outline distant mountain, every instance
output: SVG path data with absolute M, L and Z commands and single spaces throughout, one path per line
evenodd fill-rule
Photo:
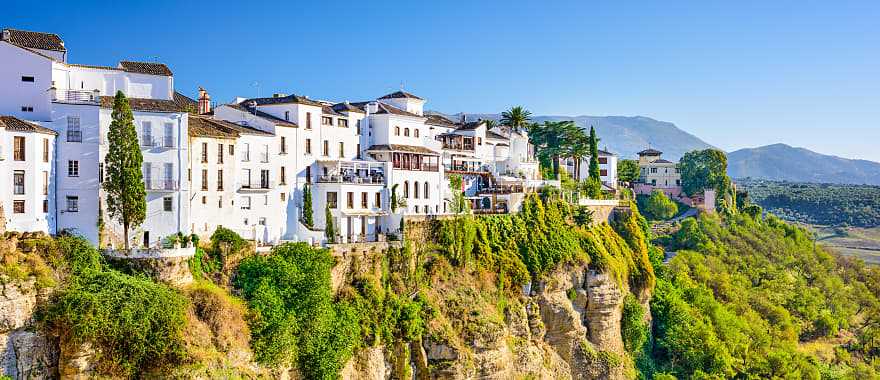
M 749 177 L 782 181 L 797 182 L 880 185 L 880 163 L 865 160 L 849 159 L 817 153 L 804 148 L 793 147 L 783 144 L 775 144 L 761 147 L 741 149 L 728 154 L 728 171 L 730 176 L 734 178 L 745 178 Z
M 579 126 L 588 130 L 591 125 L 596 127 L 597 134 L 600 139 L 600 148 L 606 148 L 620 157 L 633 159 L 637 158 L 636 153 L 649 147 L 660 150 L 664 153 L 663 157 L 672 160 L 677 160 L 685 153 L 692 150 L 709 148 L 711 145 L 691 134 L 680 129 L 672 123 L 660 121 L 641 116 L 630 117 L 620 116 L 533 116 L 533 122 L 572 120 Z M 485 119 L 500 120 L 500 114 L 477 114 L 467 113 L 467 120 Z M 461 114 L 446 115 L 453 120 L 460 120 Z

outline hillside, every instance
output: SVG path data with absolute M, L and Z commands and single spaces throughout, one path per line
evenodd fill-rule
M 709 148 L 711 145 L 691 134 L 678 128 L 675 124 L 641 116 L 627 117 L 629 116 L 532 116 L 533 122 L 572 120 L 582 128 L 588 129 L 591 125 L 596 127 L 597 133 L 600 138 L 600 148 L 605 148 L 617 154 L 622 158 L 636 158 L 636 153 L 649 146 L 664 152 L 664 157 L 671 160 L 678 160 L 687 151 Z M 473 114 L 466 114 L 468 120 L 475 120 L 479 118 L 497 120 L 501 118 L 500 114 Z M 461 113 L 447 116 L 454 120 L 460 120 Z
M 880 187 L 867 185 L 829 184 L 802 183 L 744 179 L 735 181 L 740 189 L 747 191 L 751 200 L 770 212 L 786 220 L 802 223 L 830 226 L 847 225 L 861 227 L 880 227 Z
M 756 178 L 780 181 L 821 183 L 860 184 L 880 185 L 880 163 L 864 160 L 849 159 L 817 153 L 803 148 L 792 147 L 784 144 L 774 144 L 756 148 L 741 149 L 728 154 L 728 174 L 734 178 Z

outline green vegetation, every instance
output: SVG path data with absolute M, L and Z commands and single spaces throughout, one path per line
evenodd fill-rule
M 649 197 L 641 196 L 637 197 L 639 209 L 643 211 L 647 217 L 653 220 L 667 220 L 675 216 L 679 210 L 677 203 L 669 198 L 662 190 L 654 190 Z
M 254 314 L 250 324 L 252 337 L 251 344 L 257 360 L 263 363 L 296 365 L 308 379 L 334 379 L 359 343 L 360 331 L 358 315 L 349 303 L 334 301 L 330 284 L 330 273 L 334 260 L 326 249 L 315 249 L 304 243 L 289 243 L 275 247 L 269 256 L 251 256 L 241 262 L 235 283 Z
M 771 216 L 765 219 L 740 214 L 721 217 L 704 216 L 684 220 L 680 230 L 671 237 L 668 248 L 679 252 L 660 273 L 651 303 L 654 334 L 645 354 L 636 360 L 644 376 L 662 372 L 682 378 L 696 377 L 701 378 L 874 378 L 878 364 L 872 358 L 879 353 L 876 337 L 880 336 L 880 304 L 876 295 L 880 293 L 880 272 L 858 261 L 834 256 L 815 246 L 809 234 L 803 230 L 786 224 Z
M 516 131 L 521 131 L 526 129 L 531 119 L 531 112 L 527 110 L 522 106 L 515 106 L 507 110 L 502 112 L 500 122 L 503 125 L 507 126 Z
M 598 161 L 599 157 L 598 150 L 598 142 L 599 140 L 596 134 L 595 128 L 591 124 L 590 132 L 588 140 L 589 144 L 590 163 L 589 164 L 589 179 L 596 181 L 600 181 L 600 170 Z
M 337 233 L 334 224 L 334 220 L 328 204 L 325 207 L 325 237 L 328 243 L 335 243 Z
M 111 122 L 108 135 L 108 150 L 105 160 L 106 180 L 101 183 L 106 196 L 107 207 L 110 217 L 116 219 L 123 225 L 124 241 L 125 250 L 129 249 L 130 241 L 129 236 L 130 228 L 140 225 L 146 217 L 146 191 L 142 171 L 143 159 L 137 133 L 135 129 L 132 112 L 128 100 L 122 91 L 118 91 L 115 97 Z
M 618 180 L 628 182 L 633 182 L 637 181 L 640 176 L 640 171 L 638 161 L 629 159 L 623 159 L 618 162 Z
M 167 286 L 155 283 L 146 278 L 127 275 L 109 268 L 103 264 L 97 251 L 84 240 L 72 237 L 57 238 L 57 246 L 64 256 L 64 264 L 55 269 L 68 274 L 63 287 L 56 292 L 52 300 L 41 313 L 40 318 L 46 327 L 60 335 L 64 340 L 76 345 L 89 343 L 97 350 L 98 370 L 104 374 L 129 377 L 149 369 L 167 368 L 180 363 L 186 358 L 182 333 L 186 321 L 185 317 L 187 302 L 184 297 Z
M 542 167 L 550 170 L 552 174 L 552 178 L 559 178 L 559 169 L 560 159 L 562 158 L 575 156 L 586 145 L 588 138 L 580 128 L 573 121 L 566 121 L 554 122 L 546 121 L 542 124 L 533 124 L 529 126 L 529 134 L 530 140 L 535 146 L 537 150 L 536 154 Z
M 303 207 L 303 224 L 310 228 L 314 228 L 313 205 L 313 201 L 312 197 L 311 186 L 307 184 L 304 186 L 303 193 L 304 204 Z
M 715 189 L 718 196 L 719 201 L 724 199 L 724 197 L 730 193 L 732 188 L 730 179 L 727 175 L 727 158 L 725 153 L 716 149 L 707 149 L 703 150 L 687 152 L 680 161 L 679 167 L 681 174 L 682 188 L 685 193 L 689 195 L 701 194 L 704 189 Z
M 767 211 L 787 220 L 813 224 L 837 226 L 844 225 L 863 227 L 871 227 L 880 226 L 880 186 L 778 182 L 761 180 L 738 180 L 737 184 L 747 192 L 752 201 L 763 207 Z

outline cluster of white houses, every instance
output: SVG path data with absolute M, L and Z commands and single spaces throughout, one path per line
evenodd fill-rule
M 214 107 L 208 93 L 200 87 L 197 101 L 175 92 L 173 73 L 165 64 L 123 61 L 114 67 L 69 64 L 63 40 L 54 34 L 4 29 L 0 38 L 0 128 L 0 191 L 7 229 L 16 231 L 75 232 L 96 243 L 104 235 L 110 244 L 120 245 L 121 227 L 102 213 L 103 161 L 109 147 L 106 138 L 112 118 L 113 95 L 120 90 L 129 98 L 143 156 L 143 175 L 147 193 L 146 221 L 132 234 L 135 244 L 152 247 L 178 232 L 208 236 L 220 225 L 266 245 L 284 241 L 323 241 L 327 206 L 342 242 L 370 241 L 398 231 L 401 218 L 449 214 L 450 175 L 461 175 L 463 190 L 475 212 L 507 212 L 516 210 L 527 192 L 544 185 L 527 133 L 503 127 L 491 127 L 482 121 L 453 120 L 424 111 L 425 100 L 402 90 L 363 102 L 330 102 L 299 95 L 277 94 L 271 97 L 243 99 Z M 616 187 L 616 157 L 603 151 L 603 182 Z M 305 226 L 303 193 L 308 186 L 312 195 L 313 225 Z

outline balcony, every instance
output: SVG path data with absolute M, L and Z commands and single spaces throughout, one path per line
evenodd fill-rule
M 317 178 L 317 183 L 329 183 L 352 184 L 383 185 L 385 184 L 385 179 L 382 173 L 367 174 L 361 173 L 359 174 L 337 175 L 322 175 Z
M 49 91 L 52 102 L 78 104 L 100 104 L 100 92 L 97 90 L 78 90 L 60 89 L 50 88 Z
M 239 191 L 244 192 L 267 192 L 275 188 L 278 185 L 273 181 L 263 181 L 258 183 L 242 183 L 239 188 Z
M 149 149 L 155 148 L 170 149 L 174 149 L 175 147 L 173 136 L 167 136 L 163 138 L 148 136 L 150 135 L 145 135 L 141 137 L 140 142 L 141 147 Z
M 385 176 L 385 163 L 372 161 L 348 160 L 338 161 L 328 160 L 320 162 L 320 166 L 326 174 L 317 177 L 317 183 L 329 184 L 384 185 L 386 181 Z
M 491 167 L 488 165 L 482 165 L 477 162 L 454 162 L 450 165 L 444 165 L 445 172 L 460 173 L 478 173 L 482 174 L 489 173 L 492 171 Z
M 178 181 L 171 179 L 145 179 L 145 189 L 148 191 L 175 191 L 179 190 L 179 186 Z

